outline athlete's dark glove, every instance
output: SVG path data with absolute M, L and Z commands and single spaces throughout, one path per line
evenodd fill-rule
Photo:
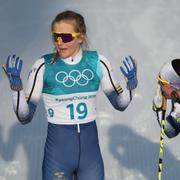
M 176 90 L 175 90 L 171 92 L 171 97 L 174 101 L 179 103 L 180 105 L 180 97 L 177 92 Z

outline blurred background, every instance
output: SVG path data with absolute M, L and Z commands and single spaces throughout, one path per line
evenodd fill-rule
M 152 101 L 157 82 L 156 78 L 157 74 L 164 63 L 174 58 L 180 58 L 180 1 L 176 0 L 145 0 L 100 0 L 96 1 L 80 0 L 32 0 L 28 1 L 20 0 L 0 0 L 0 64 L 6 62 L 8 54 L 18 54 L 23 60 L 23 67 L 22 76 L 25 87 L 28 72 L 35 61 L 43 55 L 52 52 L 53 48 L 50 32 L 50 26 L 51 22 L 58 13 L 67 9 L 77 11 L 84 16 L 88 30 L 89 44 L 91 50 L 96 50 L 107 57 L 111 63 L 116 77 L 123 87 L 125 87 L 125 81 L 119 69 L 124 56 L 131 55 L 137 60 L 139 85 L 133 100 L 129 107 L 123 112 L 119 112 L 114 109 L 108 101 L 104 94 L 100 90 L 98 98 L 98 116 L 97 120 L 100 144 L 105 166 L 106 180 L 152 180 L 157 178 L 159 151 L 160 130 L 156 120 L 156 116 L 152 111 Z M 42 101 L 39 105 L 33 121 L 29 124 L 24 126 L 19 123 L 13 111 L 11 93 L 8 81 L 2 69 L 0 69 L 0 176 L 0 180 L 41 180 L 41 166 L 43 158 L 44 143 L 46 138 L 47 122 Z M 179 135 L 175 139 L 169 139 L 165 138 L 165 144 L 163 166 L 163 180 L 180 180 L 180 152 Z

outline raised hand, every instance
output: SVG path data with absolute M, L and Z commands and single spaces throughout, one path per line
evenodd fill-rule
M 20 78 L 20 75 L 22 67 L 22 63 L 23 63 L 21 59 L 15 55 L 9 55 L 7 59 L 7 60 L 6 64 L 2 64 L 4 65 L 2 66 L 6 74 L 9 79 L 11 89 L 17 91 L 22 90 L 22 82 Z
M 123 61 L 123 65 L 125 66 L 120 66 L 120 69 L 123 74 L 125 77 L 127 81 L 127 89 L 131 90 L 136 88 L 138 83 L 137 76 L 137 66 L 134 60 L 131 56 L 127 56 L 129 57 L 125 57 Z

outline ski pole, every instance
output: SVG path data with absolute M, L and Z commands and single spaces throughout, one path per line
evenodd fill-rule
M 8 76 L 6 70 L 6 64 L 2 64 L 2 68 L 7 76 Z
M 162 174 L 163 160 L 164 144 L 164 137 L 165 121 L 165 116 L 166 110 L 167 100 L 165 96 L 163 94 L 162 99 L 163 97 L 162 101 L 163 99 L 162 104 L 163 102 L 162 107 L 162 114 L 161 127 L 160 142 L 159 158 L 158 173 L 158 180 L 161 180 L 162 178 Z

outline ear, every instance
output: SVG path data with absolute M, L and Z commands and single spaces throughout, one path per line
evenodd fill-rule
M 78 41 L 81 45 L 83 43 L 85 39 L 85 36 L 82 32 L 78 38 Z

